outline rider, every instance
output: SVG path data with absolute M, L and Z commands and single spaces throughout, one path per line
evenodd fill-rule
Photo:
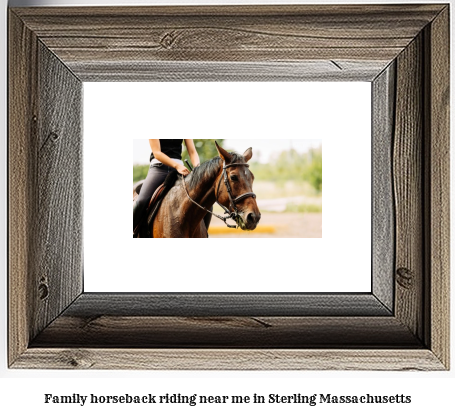
M 184 176 L 188 176 L 189 172 L 182 162 L 182 143 L 184 140 L 191 161 L 194 167 L 198 166 L 200 163 L 199 157 L 194 144 L 193 139 L 166 139 L 162 140 L 158 139 L 150 139 L 149 141 L 152 152 L 150 159 L 150 167 L 146 178 L 143 184 L 138 197 L 133 207 L 133 233 L 139 223 L 156 189 L 164 182 L 167 175 L 174 169 Z

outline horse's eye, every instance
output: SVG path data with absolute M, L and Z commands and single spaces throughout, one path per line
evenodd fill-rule
M 238 176 L 234 175 L 231 175 L 230 177 L 232 181 L 238 181 Z

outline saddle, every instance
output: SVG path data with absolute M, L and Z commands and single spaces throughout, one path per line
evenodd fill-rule
M 163 184 L 159 186 L 153 194 L 145 213 L 142 219 L 136 228 L 133 233 L 133 238 L 153 238 L 153 233 L 151 232 L 153 221 L 158 211 L 162 201 L 168 192 L 174 185 L 177 179 L 178 175 L 177 171 L 172 171 L 167 175 Z M 134 190 L 138 195 L 142 187 L 143 181 L 136 186 Z

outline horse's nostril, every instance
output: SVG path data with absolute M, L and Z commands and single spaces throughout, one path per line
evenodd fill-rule
M 255 223 L 259 222 L 260 218 L 261 218 L 261 214 L 257 214 L 251 213 L 247 215 L 247 222 L 251 224 L 255 224 Z

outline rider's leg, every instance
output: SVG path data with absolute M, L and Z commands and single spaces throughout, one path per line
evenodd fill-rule
M 171 169 L 167 166 L 162 164 L 151 164 L 146 178 L 143 184 L 139 195 L 133 207 L 133 231 L 134 231 L 144 215 L 151 198 L 156 190 L 164 181 L 167 175 Z

